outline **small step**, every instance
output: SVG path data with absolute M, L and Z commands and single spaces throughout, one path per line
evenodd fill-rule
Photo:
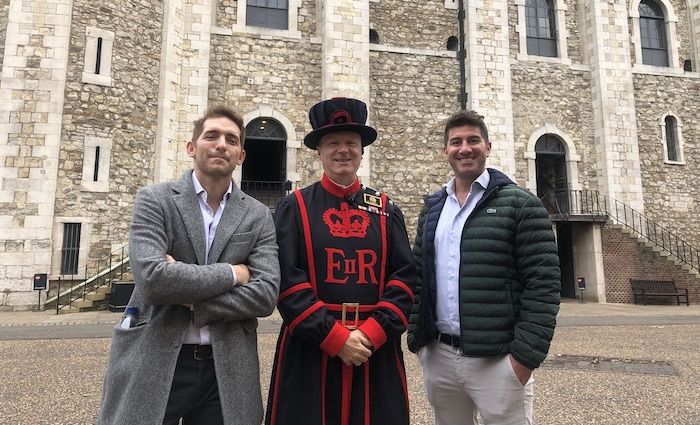
M 105 300 L 108 296 L 109 295 L 105 293 L 96 292 L 92 293 L 89 293 L 85 295 L 86 300 L 95 301 L 100 301 Z
M 106 285 L 101 287 L 96 290 L 96 293 L 104 294 L 106 295 L 111 294 L 112 291 L 111 284 L 110 285 Z
M 74 306 L 64 306 L 59 310 L 59 314 L 63 314 L 76 313 L 80 312 L 80 309 Z M 55 308 L 51 311 L 55 314 Z
M 89 300 L 85 299 L 83 300 L 77 300 L 72 303 L 72 306 L 78 308 L 80 311 L 80 309 L 89 308 L 93 306 L 93 302 Z

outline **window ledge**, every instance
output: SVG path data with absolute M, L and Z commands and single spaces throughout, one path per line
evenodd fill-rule
M 664 160 L 664 163 L 670 165 L 677 165 L 682 166 L 686 165 L 686 162 L 684 161 L 678 161 Z
M 572 63 L 570 58 L 553 57 L 541 56 L 518 53 L 516 57 L 518 61 L 541 62 L 552 63 L 570 66 Z
M 634 64 L 632 67 L 632 72 L 638 74 L 654 75 L 667 76 L 673 76 L 691 78 L 700 78 L 700 72 L 688 72 L 679 67 L 663 67 L 650 65 L 638 64 Z
M 246 26 L 234 24 L 232 28 L 232 33 L 256 34 L 264 37 L 266 36 L 270 38 L 283 38 L 292 40 L 297 41 L 302 38 L 301 32 L 297 30 L 283 30 L 273 29 L 262 27 Z
M 106 75 L 94 74 L 83 72 L 82 77 L 82 82 L 84 83 L 97 85 L 109 87 L 112 87 L 112 78 Z
M 81 181 L 81 185 L 80 190 L 86 192 L 109 192 L 109 182 L 105 181 Z
M 370 44 L 370 51 L 388 52 L 393 53 L 408 54 L 426 56 L 453 58 L 457 57 L 458 52 L 454 51 L 446 50 L 420 49 L 409 47 L 397 46 L 393 46 L 385 44 Z

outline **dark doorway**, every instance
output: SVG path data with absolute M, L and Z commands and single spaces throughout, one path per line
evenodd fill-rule
M 540 137 L 537 142 L 535 147 L 536 155 L 536 165 L 537 195 L 543 202 L 550 214 L 564 214 L 568 212 L 568 183 L 566 165 L 566 155 L 563 144 L 559 139 L 552 135 L 547 134 Z
M 556 227 L 558 251 L 561 271 L 561 296 L 567 298 L 576 298 L 576 292 L 574 274 L 573 257 L 572 224 L 559 222 Z
M 246 156 L 242 170 L 242 176 L 241 189 L 248 194 L 270 207 L 274 207 L 278 199 L 286 194 L 289 186 L 286 181 L 286 133 L 280 123 L 270 118 L 259 118 L 250 122 L 246 128 L 246 135 L 245 146 Z

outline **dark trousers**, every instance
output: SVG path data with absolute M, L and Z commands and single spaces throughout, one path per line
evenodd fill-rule
M 195 358 L 194 345 L 183 345 L 178 358 L 168 401 L 163 425 L 178 425 L 181 417 L 183 425 L 224 425 L 213 358 L 199 360 Z

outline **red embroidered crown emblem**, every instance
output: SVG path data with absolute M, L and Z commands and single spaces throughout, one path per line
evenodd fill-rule
M 326 210 L 323 215 L 323 219 L 329 230 L 332 236 L 346 238 L 356 237 L 361 238 L 365 237 L 370 220 L 368 214 L 364 211 L 354 209 L 350 210 L 347 203 L 343 202 L 340 206 L 340 210 L 333 208 Z

